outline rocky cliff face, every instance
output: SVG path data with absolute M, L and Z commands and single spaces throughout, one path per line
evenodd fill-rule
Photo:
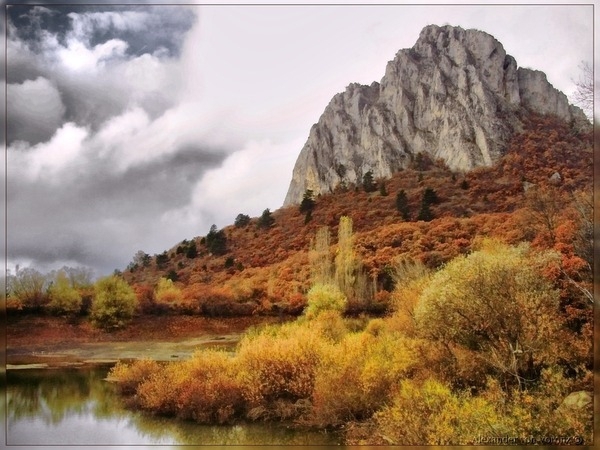
M 307 141 L 298 157 L 284 205 L 299 203 L 308 188 L 316 194 L 330 192 L 341 183 L 360 183 L 364 174 L 371 170 L 375 178 L 386 177 L 406 166 L 421 152 L 443 159 L 452 169 L 464 171 L 483 165 L 490 165 L 501 156 L 507 142 L 520 125 L 519 113 L 527 110 L 543 114 L 554 114 L 568 122 L 588 123 L 581 109 L 569 104 L 566 96 L 551 85 L 542 72 L 517 67 L 515 59 L 506 53 L 501 43 L 487 33 L 450 26 L 439 27 L 432 24 L 423 29 L 415 45 L 410 49 L 400 50 L 388 65 L 382 81 L 368 86 L 351 83 L 343 93 L 335 95 L 316 124 L 312 127 Z

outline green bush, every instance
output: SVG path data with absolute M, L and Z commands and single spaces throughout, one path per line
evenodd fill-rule
M 54 314 L 68 316 L 75 316 L 81 311 L 82 301 L 82 296 L 78 290 L 73 287 L 67 275 L 64 271 L 60 271 L 56 276 L 56 278 L 48 290 L 48 294 L 50 301 L 48 306 Z
M 317 283 L 309 291 L 307 295 L 307 307 L 305 311 L 306 318 L 312 319 L 318 316 L 321 312 L 330 310 L 342 312 L 345 310 L 347 301 L 346 297 L 339 288 L 339 287 L 333 284 L 323 284 Z
M 95 326 L 109 330 L 119 328 L 125 326 L 132 318 L 135 310 L 137 301 L 136 296 L 132 288 L 120 277 L 113 275 L 99 279 L 94 286 L 95 296 L 92 306 L 91 315 L 92 322 Z

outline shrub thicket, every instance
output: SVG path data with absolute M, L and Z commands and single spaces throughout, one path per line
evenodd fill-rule
M 536 369 L 556 361 L 560 347 L 559 329 L 561 321 L 558 308 L 558 293 L 541 274 L 541 269 L 556 263 L 556 254 L 549 252 L 535 254 L 527 246 L 511 247 L 489 240 L 482 249 L 467 256 L 457 257 L 434 275 L 422 294 L 415 311 L 415 319 L 420 336 L 474 351 L 481 365 L 488 368 L 489 373 L 499 374 L 504 382 L 518 384 L 536 378 Z
M 345 310 L 347 300 L 344 294 L 336 284 L 314 284 L 307 294 L 307 307 L 305 310 L 306 317 L 310 319 L 316 317 L 322 312 L 330 310 L 342 312 Z
M 71 317 L 76 315 L 81 311 L 82 303 L 82 296 L 78 289 L 72 286 L 72 284 L 67 275 L 64 271 L 59 271 L 57 274 L 53 283 L 48 289 L 49 302 L 48 306 L 52 312 L 58 315 L 71 316 Z
M 155 289 L 154 294 L 155 301 L 159 304 L 164 305 L 172 306 L 176 306 L 180 304 L 183 300 L 183 295 L 182 290 L 173 283 L 173 281 L 167 278 L 161 278 L 158 283 Z
M 396 260 L 396 288 L 392 295 L 395 312 L 389 317 L 371 320 L 342 318 L 344 294 L 335 282 L 327 259 L 315 258 L 315 273 L 330 273 L 331 284 L 316 283 L 309 293 L 309 306 L 305 315 L 294 322 L 252 330 L 243 337 L 234 356 L 211 351 L 200 352 L 189 361 L 170 363 L 162 366 L 145 363 L 117 367 L 111 374 L 133 396 L 139 407 L 161 414 L 172 415 L 205 423 L 228 423 L 240 418 L 255 420 L 295 420 L 310 427 L 343 427 L 347 443 L 412 445 L 473 444 L 479 436 L 508 435 L 518 437 L 559 435 L 583 436 L 584 443 L 591 442 L 593 418 L 591 404 L 592 373 L 583 366 L 578 366 L 560 341 L 563 337 L 556 293 L 546 276 L 556 270 L 554 253 L 534 252 L 525 246 L 513 247 L 491 241 L 467 256 L 461 256 L 434 273 L 411 259 Z M 575 406 L 562 402 L 572 392 L 583 405 Z M 329 244 L 323 233 L 319 247 L 323 257 Z
M 98 279 L 94 287 L 95 295 L 92 305 L 91 314 L 91 321 L 95 326 L 109 330 L 122 327 L 128 323 L 133 316 L 136 307 L 137 299 L 133 289 L 121 278 L 115 275 Z

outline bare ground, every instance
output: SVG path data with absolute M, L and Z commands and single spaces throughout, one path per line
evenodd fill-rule
M 239 340 L 243 332 L 252 326 L 276 322 L 278 318 L 254 317 L 229 318 L 224 319 L 195 316 L 146 316 L 136 317 L 126 328 L 112 332 L 103 331 L 93 327 L 87 320 L 81 320 L 75 323 L 69 323 L 64 319 L 55 317 L 27 315 L 9 317 L 7 318 L 6 343 L 6 358 L 7 368 L 48 367 L 148 358 L 159 360 L 176 360 L 188 358 L 198 349 L 209 347 L 233 347 Z

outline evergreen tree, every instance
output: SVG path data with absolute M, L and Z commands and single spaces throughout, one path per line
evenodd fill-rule
M 272 216 L 272 215 L 269 208 L 268 208 L 263 211 L 263 212 L 261 216 L 258 221 L 258 224 L 257 224 L 259 228 L 268 229 L 274 224 L 275 220 Z
M 421 208 L 417 217 L 417 220 L 422 221 L 431 221 L 434 217 L 433 213 L 430 208 L 428 204 L 424 202 L 422 202 Z
M 250 218 L 248 215 L 239 213 L 236 218 L 234 224 L 236 227 L 240 228 L 245 226 L 249 224 L 250 222 Z
M 396 197 L 396 206 L 404 221 L 408 221 L 410 218 L 410 212 L 407 195 L 405 191 L 401 189 L 398 193 Z
M 303 199 L 300 205 L 300 212 L 306 214 L 310 212 L 314 209 L 315 203 L 313 196 L 313 191 L 309 189 L 307 189 L 304 194 Z
M 380 195 L 383 196 L 388 196 L 387 187 L 386 189 L 386 184 L 383 180 L 380 184 L 380 189 L 379 187 Z
M 156 260 L 156 264 L 159 269 L 163 269 L 169 261 L 169 257 L 166 250 L 162 253 L 157 255 L 155 255 Z
M 224 230 L 217 230 L 217 226 L 213 224 L 210 229 L 209 233 L 207 235 L 205 240 L 205 244 L 210 253 L 217 255 L 224 255 L 227 251 L 227 240 Z
M 434 204 L 439 203 L 439 199 L 435 191 L 431 188 L 426 188 L 423 194 L 421 205 L 421 208 L 418 215 L 417 220 L 427 221 L 431 221 L 434 217 L 433 213 L 430 208 L 430 205 Z
M 423 194 L 423 202 L 428 204 L 429 205 L 435 204 L 439 203 L 439 199 L 434 189 L 427 187 L 429 188 L 426 188 Z
M 166 278 L 174 282 L 178 281 L 179 277 L 179 276 L 175 270 L 170 270 Z
M 310 210 L 306 213 L 304 223 L 307 224 L 312 220 L 312 210 Z
M 363 187 L 364 191 L 368 193 L 373 192 L 377 189 L 377 186 L 374 180 L 373 176 L 373 172 L 369 170 L 364 174 L 363 179 Z
M 188 245 L 187 249 L 185 254 L 188 259 L 192 259 L 196 258 L 198 254 L 196 245 L 194 241 L 191 241 Z

